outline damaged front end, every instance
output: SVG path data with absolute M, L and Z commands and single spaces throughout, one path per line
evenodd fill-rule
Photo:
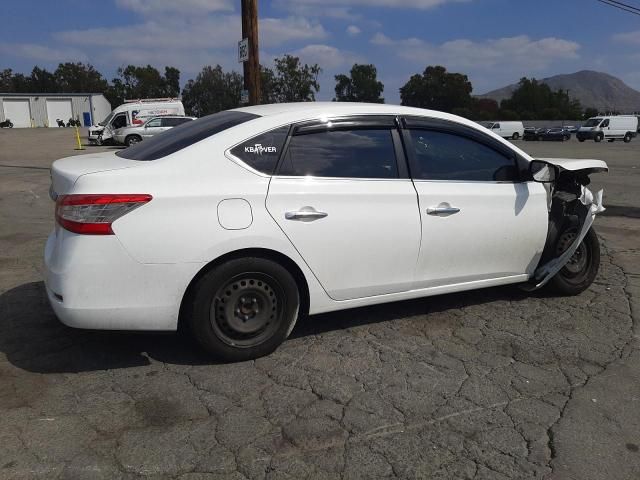
M 609 171 L 606 162 L 599 160 L 551 159 L 542 159 L 531 161 L 533 179 L 548 184 L 549 208 L 549 226 L 545 246 L 539 264 L 529 282 L 522 287 L 529 292 L 545 286 L 568 263 L 576 261 L 576 253 L 592 225 L 597 214 L 605 210 L 603 206 L 603 193 L 601 189 L 595 196 L 587 187 L 590 182 L 589 174 Z

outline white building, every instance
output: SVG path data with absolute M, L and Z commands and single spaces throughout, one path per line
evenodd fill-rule
M 57 127 L 56 119 L 60 119 L 67 123 L 71 118 L 79 119 L 82 126 L 89 126 L 103 120 L 111 111 L 111 106 L 103 94 L 95 93 L 66 93 L 62 94 L 54 93 L 0 93 L 0 121 L 10 119 L 15 128 L 42 127 Z

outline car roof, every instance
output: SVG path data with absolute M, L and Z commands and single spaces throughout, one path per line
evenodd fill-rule
M 283 114 L 290 114 L 295 117 L 300 116 L 309 116 L 320 115 L 324 113 L 335 115 L 362 114 L 413 115 L 447 118 L 449 115 L 442 112 L 398 105 L 390 104 L 367 103 L 353 102 L 297 102 L 295 103 L 280 103 L 250 106 L 238 108 L 234 110 L 253 114 L 264 117 L 273 116 Z

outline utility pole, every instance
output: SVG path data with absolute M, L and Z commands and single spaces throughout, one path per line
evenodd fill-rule
M 260 103 L 261 96 L 259 52 L 258 25 L 258 0 L 241 0 L 242 30 L 242 37 L 248 39 L 248 60 L 243 62 L 244 84 L 244 88 L 249 92 L 249 105 L 256 105 Z

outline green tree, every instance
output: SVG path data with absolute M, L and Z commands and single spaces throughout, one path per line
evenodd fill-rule
M 594 117 L 595 117 L 599 114 L 599 110 L 595 108 L 590 107 L 585 109 L 583 116 L 584 119 L 588 119 Z
M 578 119 L 582 118 L 582 108 L 579 101 L 570 98 L 568 91 L 558 90 L 553 92 L 549 86 L 534 79 L 522 78 L 517 87 L 510 98 L 502 101 L 500 106 L 504 110 L 510 110 L 516 112 L 521 119 L 532 120 L 541 119 L 545 120 Z
M 173 67 L 165 67 L 165 74 L 164 76 L 155 68 L 150 65 L 142 67 L 131 65 L 118 68 L 117 77 L 113 79 L 112 84 L 106 93 L 107 98 L 111 103 L 113 107 L 122 104 L 125 99 L 160 98 L 163 97 L 176 97 L 179 90 L 179 70 Z
M 27 83 L 30 91 L 36 93 L 58 93 L 58 88 L 55 76 L 52 73 L 45 69 L 35 66 L 32 71 Z
M 317 64 L 311 65 L 301 63 L 299 58 L 288 54 L 275 59 L 275 67 L 273 70 L 266 68 L 262 69 L 261 78 L 267 80 L 267 85 L 262 85 L 263 92 L 261 97 L 271 103 L 315 101 L 315 95 L 319 90 L 318 76 L 322 70 Z
M 359 64 L 354 64 L 351 69 L 349 76 L 341 74 L 335 76 L 336 85 L 335 88 L 335 101 L 356 102 L 361 102 L 384 103 L 384 98 L 381 97 L 384 87 L 383 83 L 377 80 L 377 68 L 372 64 L 365 65 Z
M 428 66 L 422 74 L 414 74 L 400 90 L 401 104 L 404 105 L 450 112 L 457 108 L 469 108 L 472 102 L 471 93 L 473 89 L 471 83 L 465 74 L 447 72 L 445 67 L 439 66 Z
M 106 91 L 108 87 L 108 83 L 98 71 L 91 64 L 75 63 L 68 62 L 66 63 L 60 63 L 54 73 L 55 80 L 57 85 L 58 92 L 63 93 L 102 93 Z
M 190 79 L 187 83 L 182 93 L 182 101 L 188 114 L 200 117 L 220 111 L 238 107 L 240 102 L 241 92 L 243 85 L 243 76 L 236 72 L 224 72 L 219 64 L 214 67 L 210 66 L 205 66 L 195 79 Z

